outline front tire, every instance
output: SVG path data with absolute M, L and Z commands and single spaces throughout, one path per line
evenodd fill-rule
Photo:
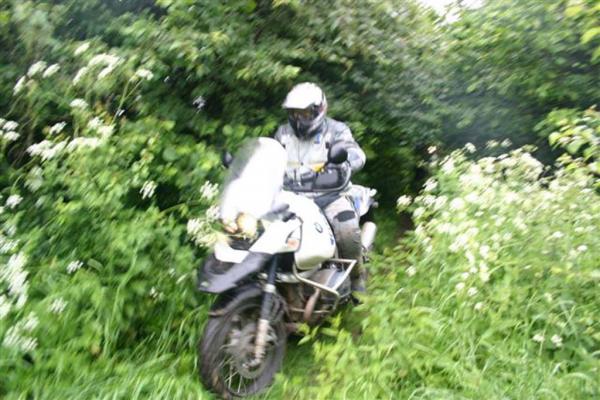
M 271 384 L 276 373 L 280 370 L 285 353 L 287 337 L 285 326 L 281 318 L 270 325 L 265 355 L 259 365 L 253 365 L 256 329 L 260 314 L 261 298 L 257 297 L 238 304 L 224 315 L 216 317 L 210 317 L 205 327 L 203 336 L 198 345 L 199 357 L 199 369 L 200 379 L 207 388 L 227 399 L 232 399 L 250 396 L 263 391 Z

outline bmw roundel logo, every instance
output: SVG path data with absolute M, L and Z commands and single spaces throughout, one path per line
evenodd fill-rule
M 315 222 L 314 226 L 318 233 L 322 233 L 323 232 L 323 228 L 319 223 Z

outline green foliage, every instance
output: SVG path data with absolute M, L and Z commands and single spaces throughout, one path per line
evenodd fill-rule
M 331 116 L 348 123 L 368 156 L 367 168 L 356 180 L 379 189 L 384 209 L 378 213 L 384 236 L 371 264 L 372 293 L 356 313 L 333 319 L 331 325 L 310 331 L 290 353 L 283 374 L 265 398 L 552 397 L 597 397 L 598 300 L 594 290 L 598 280 L 598 198 L 592 188 L 598 177 L 598 112 L 591 107 L 598 102 L 598 7 L 595 1 L 490 1 L 478 10 L 463 10 L 461 20 L 447 25 L 411 0 L 325 1 L 94 0 L 0 1 L 0 205 L 0 398 L 211 398 L 195 379 L 195 344 L 211 299 L 194 294 L 194 268 L 205 253 L 194 245 L 210 243 L 215 183 L 220 180 L 219 153 L 248 137 L 269 135 L 286 119 L 279 105 L 292 84 L 306 80 L 318 82 L 328 95 Z M 545 137 L 571 154 L 553 174 L 538 180 L 542 167 L 522 149 L 499 157 L 470 161 L 460 152 L 443 161 L 412 208 L 418 227 L 395 249 L 383 249 L 399 235 L 390 206 L 399 194 L 417 190 L 429 168 L 422 160 L 437 157 L 433 143 L 442 149 L 473 140 L 478 146 L 490 138 L 522 144 L 545 141 Z
M 588 164 L 589 170 L 597 175 L 600 175 L 600 113 L 594 109 L 589 109 L 582 112 L 575 110 L 558 110 L 549 114 L 546 120 L 538 126 L 544 135 L 544 130 L 553 132 L 548 135 L 551 145 L 564 147 L 570 155 L 582 158 L 584 162 Z
M 588 108 L 599 102 L 598 88 L 600 76 L 594 54 L 597 50 L 590 30 L 597 21 L 597 8 L 592 1 L 571 2 L 565 1 L 532 1 L 502 0 L 488 2 L 480 9 L 464 11 L 460 20 L 446 28 L 446 36 L 442 40 L 446 47 L 440 60 L 444 62 L 443 68 L 449 76 L 447 91 L 443 95 L 447 119 L 445 125 L 445 141 L 460 144 L 471 142 L 481 146 L 488 140 L 510 138 L 515 145 L 536 144 L 544 149 L 546 141 L 533 135 L 534 126 L 553 110 L 559 108 Z
M 597 295 L 600 215 L 600 200 L 592 188 L 594 178 L 582 164 L 559 167 L 553 176 L 541 178 L 544 167 L 522 148 L 496 156 L 470 161 L 462 150 L 434 163 L 437 171 L 411 206 L 417 227 L 388 256 L 377 256 L 371 267 L 371 294 L 356 311 L 354 325 L 338 330 L 333 341 L 323 337 L 313 344 L 314 369 L 309 373 L 318 383 L 289 388 L 288 397 L 325 399 L 362 398 L 394 399 L 413 398 L 594 398 L 600 394 L 597 351 L 600 343 L 599 299 Z

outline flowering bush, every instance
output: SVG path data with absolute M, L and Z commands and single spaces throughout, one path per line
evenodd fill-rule
M 14 87 L 14 104 L 24 109 L 19 121 L 0 119 L 0 164 L 8 167 L 3 171 L 9 179 L 0 181 L 0 363 L 1 367 L 0 395 L 29 393 L 32 397 L 61 397 L 68 393 L 89 398 L 103 391 L 102 387 L 87 386 L 84 393 L 78 392 L 76 380 L 108 379 L 121 354 L 128 359 L 140 345 L 160 350 L 163 361 L 193 369 L 193 343 L 205 315 L 206 304 L 197 303 L 194 295 L 196 251 L 186 233 L 187 219 L 203 215 L 212 203 L 215 189 L 207 179 L 214 175 L 219 157 L 205 145 L 175 134 L 172 121 L 155 119 L 135 99 L 153 78 L 152 72 L 137 65 L 135 60 L 107 53 L 94 54 L 93 44 L 85 43 L 77 45 L 70 65 L 84 64 L 74 71 L 41 61 L 32 65 Z M 139 385 L 124 376 L 118 390 Z M 201 390 L 190 373 L 183 381 L 194 383 L 187 393 Z M 187 355 L 173 354 L 181 341 L 187 343 Z
M 593 188 L 595 177 L 581 160 L 571 160 L 551 173 L 524 148 L 472 161 L 468 156 L 475 148 L 469 146 L 440 160 L 434 158 L 432 169 L 437 171 L 416 198 L 403 197 L 398 200 L 399 208 L 412 210 L 416 226 L 400 246 L 386 256 L 376 257 L 371 268 L 372 295 L 366 297 L 353 327 L 326 332 L 334 336 L 334 341 L 323 340 L 314 344 L 317 384 L 314 390 L 288 386 L 288 395 L 304 398 L 350 398 L 358 392 L 361 398 L 495 398 L 502 396 L 521 398 L 557 397 L 590 398 L 600 395 L 599 368 L 600 328 L 598 291 L 600 248 L 600 198 Z M 495 151 L 503 148 L 492 142 Z

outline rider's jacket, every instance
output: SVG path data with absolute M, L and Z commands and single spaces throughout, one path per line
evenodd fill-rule
M 349 128 L 346 124 L 331 118 L 325 118 L 322 129 L 318 133 L 313 136 L 303 139 L 298 138 L 294 133 L 292 128 L 289 123 L 280 126 L 276 132 L 274 138 L 280 142 L 286 149 L 288 156 L 287 174 L 290 178 L 294 178 L 303 173 L 309 170 L 318 171 L 327 161 L 328 150 L 331 144 L 338 141 L 345 141 L 348 145 L 348 162 L 353 173 L 359 170 L 365 165 L 366 155 L 355 141 Z

